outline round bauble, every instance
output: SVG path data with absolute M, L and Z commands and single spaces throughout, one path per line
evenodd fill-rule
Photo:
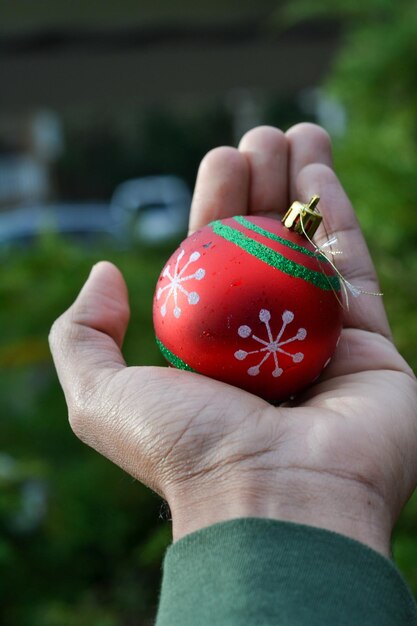
M 240 216 L 213 222 L 188 237 L 171 256 L 159 277 L 154 298 L 153 315 L 157 343 L 171 366 L 196 372 L 247 390 L 275 404 L 294 396 L 313 382 L 330 360 L 340 336 L 342 325 L 342 312 L 339 280 L 332 267 L 304 236 L 288 229 L 278 220 L 266 217 Z

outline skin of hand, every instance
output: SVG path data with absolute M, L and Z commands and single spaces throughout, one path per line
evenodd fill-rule
M 344 311 L 342 338 L 329 367 L 318 381 L 293 402 L 274 407 L 252 394 L 197 374 L 166 367 L 127 367 L 120 351 L 129 318 L 128 291 L 119 270 L 108 262 L 97 263 L 73 305 L 53 324 L 49 342 L 67 402 L 71 427 L 79 438 L 165 498 L 171 510 L 174 540 L 210 524 L 239 517 L 262 517 L 297 522 L 338 532 L 362 542 L 388 557 L 392 529 L 401 510 L 417 484 L 417 389 L 415 375 L 393 345 L 381 297 L 363 296 L 350 299 L 349 309 Z M 238 148 L 222 147 L 209 152 L 200 164 L 190 218 L 190 233 L 211 221 L 235 215 L 262 214 L 279 218 L 295 198 L 306 203 L 313 194 L 318 194 L 327 232 L 321 226 L 315 238 L 319 245 L 335 233 L 342 254 L 336 262 L 344 277 L 365 291 L 379 291 L 374 268 L 353 209 L 333 170 L 329 135 L 318 126 L 302 123 L 284 133 L 272 127 L 257 127 L 243 136 Z

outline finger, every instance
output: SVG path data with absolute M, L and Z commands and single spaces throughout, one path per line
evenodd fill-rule
M 285 211 L 288 207 L 288 143 L 284 133 L 277 128 L 266 126 L 262 126 L 251 130 L 244 135 L 239 145 L 239 150 L 244 154 L 248 161 L 250 169 L 249 212 L 253 214 L 271 214 L 276 215 Z
M 247 213 L 248 190 L 249 180 L 249 168 L 244 156 L 236 148 L 226 147 L 219 147 L 209 152 L 202 161 L 199 169 L 191 208 L 189 224 L 189 234 L 202 227 L 214 220 Z
M 319 208 L 322 215 L 325 228 L 321 226 L 315 238 L 319 246 L 335 234 L 337 238 L 336 248 L 343 253 L 335 257 L 335 263 L 342 276 L 362 291 L 378 293 L 380 289 L 375 269 L 364 238 L 353 208 L 336 175 L 330 167 L 320 164 L 310 164 L 302 169 L 297 178 L 296 189 L 301 201 L 306 202 L 314 193 L 320 196 Z M 363 294 L 358 297 L 348 296 L 349 301 L 344 313 L 344 326 L 379 332 L 387 338 L 391 337 L 382 297 Z
M 332 154 L 331 141 L 329 135 L 324 129 L 317 125 L 309 123 L 300 123 L 289 129 L 286 134 L 289 147 L 289 197 L 290 204 L 294 201 L 299 199 L 297 195 L 296 181 L 299 173 L 306 165 L 313 163 L 322 163 L 332 168 Z
M 53 325 L 50 335 L 50 346 L 60 381 L 68 402 L 84 393 L 84 389 L 91 389 L 97 385 L 105 373 L 119 369 L 125 366 L 120 349 L 129 319 L 129 309 L 126 285 L 118 269 L 110 263 L 102 262 L 94 266 L 87 280 L 75 302 Z

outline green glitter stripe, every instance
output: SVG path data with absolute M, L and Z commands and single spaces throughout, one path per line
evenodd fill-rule
M 188 365 L 181 359 L 173 353 L 156 337 L 155 338 L 158 346 L 162 354 L 172 365 L 178 369 L 186 370 L 192 372 L 197 372 Z
M 240 224 L 245 227 L 255 232 L 279 243 L 311 257 L 317 257 L 316 253 L 313 252 L 304 247 L 283 238 L 253 223 L 246 219 L 242 216 L 237 216 L 233 218 L 233 219 Z M 324 256 L 320 258 L 324 260 Z
M 339 280 L 337 276 L 327 276 L 321 272 L 311 270 L 287 258 L 263 244 L 249 238 L 240 231 L 218 221 L 210 223 L 214 232 L 221 237 L 233 243 L 255 257 L 269 265 L 291 276 L 305 280 L 324 290 L 340 290 L 340 285 Z

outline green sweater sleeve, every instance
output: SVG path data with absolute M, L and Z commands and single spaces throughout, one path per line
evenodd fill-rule
M 393 563 L 368 547 L 346 537 L 320 529 L 291 523 L 265 519 L 246 518 L 216 524 L 182 538 L 169 548 L 165 557 L 162 587 L 156 626 L 360 626 L 417 626 L 417 610 L 416 605 L 403 579 Z

